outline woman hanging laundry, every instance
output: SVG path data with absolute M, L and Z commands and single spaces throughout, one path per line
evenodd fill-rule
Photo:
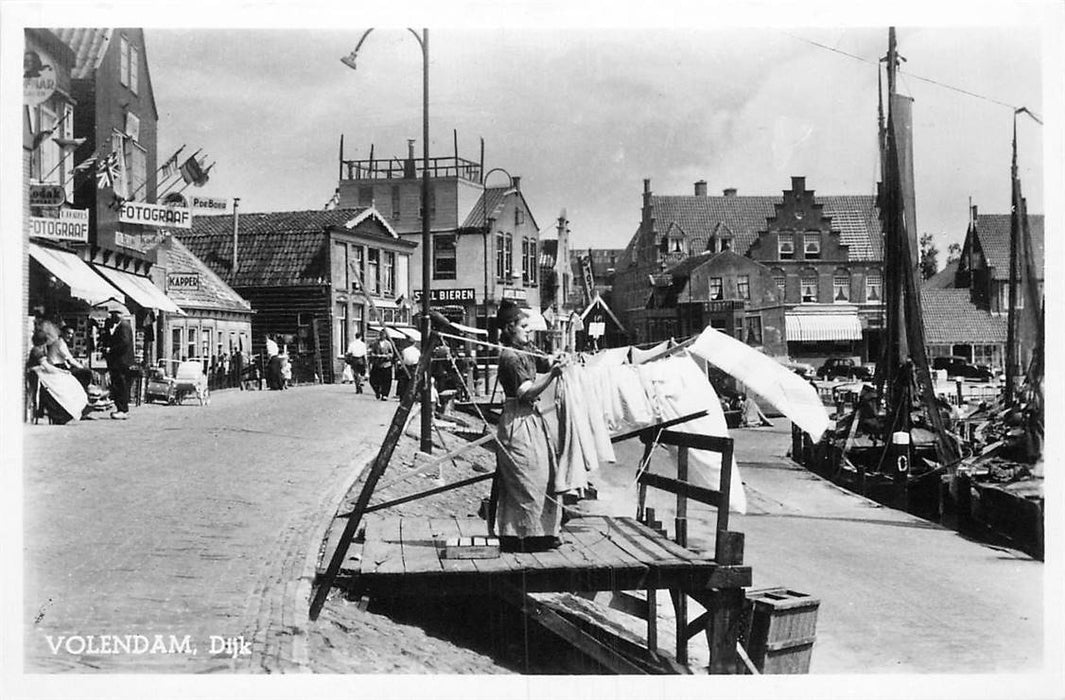
M 544 419 L 537 406 L 538 396 L 562 373 L 563 365 L 561 359 L 548 366 L 546 359 L 532 356 L 527 317 L 513 302 L 503 302 L 497 314 L 501 342 L 505 346 L 499 355 L 498 378 L 506 397 L 497 430 L 497 476 L 500 488 L 496 524 L 502 548 L 507 551 L 543 551 L 557 546 L 562 507 L 550 494 L 557 466 L 554 450 L 550 443 Z

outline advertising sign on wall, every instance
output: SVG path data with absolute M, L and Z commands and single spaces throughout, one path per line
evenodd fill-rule
M 29 217 L 29 236 L 34 237 L 68 241 L 88 242 L 89 219 L 87 210 L 60 210 L 60 218 Z
M 200 275 L 196 272 L 175 272 L 167 274 L 167 291 L 187 291 L 200 289 Z
M 56 184 L 29 184 L 29 205 L 32 207 L 56 207 L 62 204 L 66 201 L 66 193 L 63 186 Z
M 461 288 L 457 289 L 430 289 L 430 303 L 475 302 L 475 289 L 471 288 Z M 415 290 L 413 295 L 415 300 L 420 302 L 422 295 L 421 290 Z
M 40 54 L 35 51 L 26 51 L 24 55 L 24 104 L 31 106 L 37 106 L 48 100 L 57 89 L 57 76 L 53 67 L 43 62 Z
M 127 202 L 122 205 L 119 215 L 119 222 L 151 226 L 170 226 L 187 229 L 191 229 L 191 213 L 188 209 L 138 202 Z
M 222 198 L 215 198 L 192 195 L 189 199 L 189 203 L 194 210 L 211 213 L 227 213 L 229 206 L 229 200 Z

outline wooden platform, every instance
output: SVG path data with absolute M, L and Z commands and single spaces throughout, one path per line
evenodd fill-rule
M 445 541 L 455 537 L 486 536 L 485 521 L 475 518 L 373 517 L 367 516 L 364 537 L 349 547 L 335 585 L 373 597 L 413 595 L 473 595 L 493 593 L 506 583 L 526 592 L 674 589 L 695 592 L 715 588 L 737 588 L 751 585 L 751 568 L 745 565 L 720 566 L 708 555 L 690 551 L 631 518 L 596 516 L 576 518 L 563 525 L 560 548 L 541 553 L 504 553 L 493 559 L 455 560 L 442 558 Z M 340 537 L 335 531 L 325 551 L 332 552 Z M 324 561 L 318 570 L 321 576 L 326 565 Z

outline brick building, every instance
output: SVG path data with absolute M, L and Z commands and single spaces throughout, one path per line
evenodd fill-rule
M 656 196 L 645 179 L 641 223 L 617 264 L 612 300 L 614 310 L 629 329 L 633 343 L 661 341 L 666 328 L 659 318 L 654 325 L 646 312 L 655 285 L 670 285 L 661 276 L 691 256 L 729 251 L 767 267 L 784 311 L 786 354 L 816 363 L 830 355 L 842 354 L 874 360 L 879 350 L 882 321 L 882 236 L 878 212 L 873 195 L 844 196 L 818 195 L 806 188 L 804 177 L 792 177 L 791 188 L 776 196 L 739 196 L 735 189 L 726 189 L 721 196 L 708 196 L 705 181 L 696 182 L 693 196 Z M 748 309 L 752 306 L 746 299 L 732 300 Z M 761 270 L 751 281 L 766 279 Z

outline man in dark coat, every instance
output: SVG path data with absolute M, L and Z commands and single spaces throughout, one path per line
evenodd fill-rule
M 111 382 L 110 393 L 116 409 L 111 415 L 111 419 L 122 420 L 128 419 L 130 383 L 130 370 L 134 362 L 134 338 L 128 310 L 124 305 L 113 303 L 108 306 L 109 314 L 108 329 L 105 336 L 105 357 Z

